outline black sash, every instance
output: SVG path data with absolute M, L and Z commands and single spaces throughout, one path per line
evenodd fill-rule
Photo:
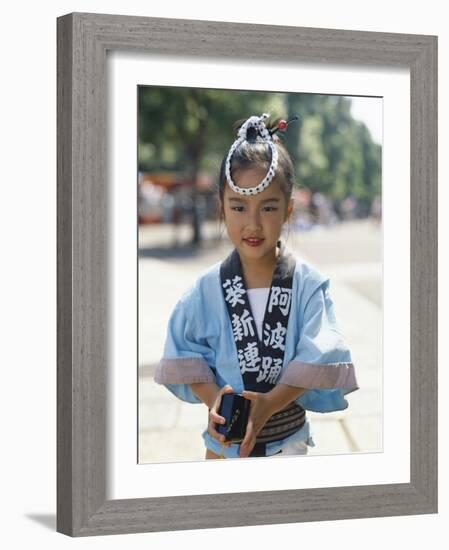
M 245 389 L 264 393 L 270 391 L 275 385 L 282 369 L 289 316 L 292 299 L 293 274 L 295 269 L 296 259 L 290 254 L 286 254 L 281 247 L 273 276 L 264 316 L 262 340 L 259 340 L 257 330 L 249 302 L 239 254 L 236 249 L 221 263 L 220 276 L 224 297 L 230 320 Z M 257 438 L 255 448 L 251 456 L 265 456 L 265 443 L 282 439 L 296 432 L 305 422 L 305 410 L 295 403 L 291 403 L 288 407 L 272 416 L 267 422 Z

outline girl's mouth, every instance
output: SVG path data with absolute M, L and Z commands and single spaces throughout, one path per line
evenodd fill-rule
M 256 238 L 247 238 L 249 239 L 244 239 L 244 242 L 250 246 L 255 247 L 260 246 L 262 243 L 264 239 Z

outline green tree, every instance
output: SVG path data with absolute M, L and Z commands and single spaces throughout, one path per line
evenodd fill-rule
M 296 174 L 298 183 L 315 191 L 322 192 L 338 203 L 351 193 L 357 200 L 369 202 L 381 192 L 381 147 L 373 141 L 369 132 L 364 124 L 353 119 L 350 110 L 350 101 L 347 97 L 309 94 L 288 94 L 287 102 L 289 116 L 299 115 L 300 119 L 298 127 L 290 126 L 287 143 L 295 163 Z

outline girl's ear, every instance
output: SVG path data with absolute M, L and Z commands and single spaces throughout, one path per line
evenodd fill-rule
M 225 216 L 224 215 L 224 204 L 221 198 L 219 198 L 217 207 L 218 209 L 218 216 L 220 221 L 224 221 Z
M 293 211 L 294 205 L 294 200 L 295 199 L 291 198 L 290 199 L 287 206 L 287 210 L 286 214 L 285 221 L 289 220 L 290 217 Z

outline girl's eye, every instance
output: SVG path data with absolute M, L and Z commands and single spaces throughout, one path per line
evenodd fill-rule
M 273 212 L 278 210 L 278 207 L 274 206 L 264 206 L 262 209 L 263 212 Z M 231 209 L 232 211 L 239 212 L 243 212 L 244 210 L 244 206 L 232 206 Z

